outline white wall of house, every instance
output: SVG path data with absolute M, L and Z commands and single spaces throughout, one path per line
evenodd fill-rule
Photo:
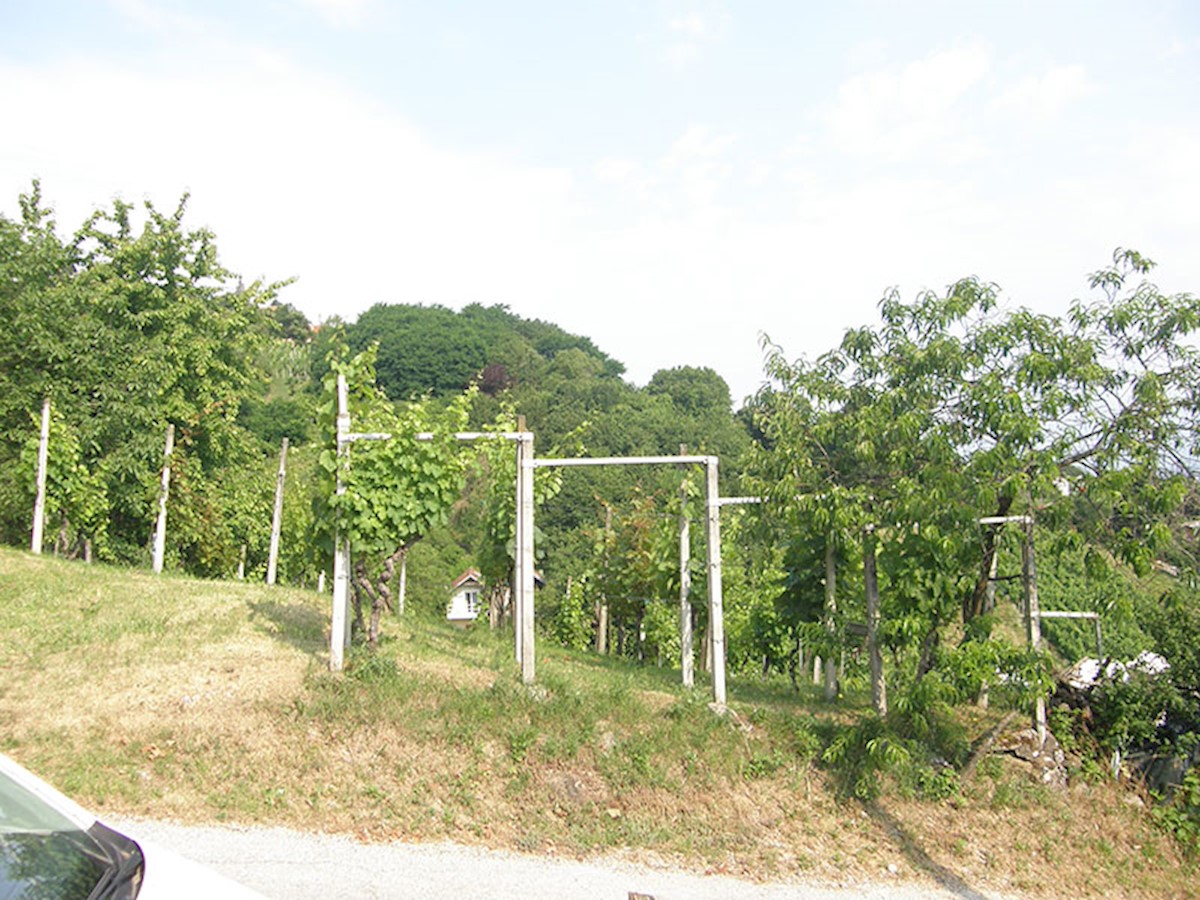
M 447 620 L 452 621 L 461 621 L 465 622 L 474 621 L 478 614 L 480 591 L 478 586 L 473 585 L 460 588 L 451 598 L 447 606 Z

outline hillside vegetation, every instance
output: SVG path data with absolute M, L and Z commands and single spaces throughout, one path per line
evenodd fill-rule
M 48 410 L 42 551 L 63 558 L 148 569 L 168 432 L 173 433 L 163 580 L 11 556 L 3 696 L 12 726 L 4 740 L 96 802 L 300 821 L 378 834 L 443 835 L 570 852 L 626 845 L 756 872 L 872 870 L 892 852 L 939 875 L 1034 891 L 1046 865 L 1085 892 L 1107 882 L 1134 892 L 1146 870 L 1175 853 L 1147 828 L 1200 852 L 1200 717 L 1200 352 L 1200 298 L 1155 287 L 1152 261 L 1127 248 L 1085 279 L 1090 292 L 1060 316 L 1023 309 L 977 276 L 907 299 L 886 293 L 873 324 L 849 323 L 841 341 L 818 356 L 794 358 L 764 337 L 764 386 L 737 408 L 720 373 L 680 361 L 638 385 L 591 339 L 483 302 L 456 310 L 380 300 L 355 320 L 312 323 L 284 301 L 288 283 L 245 282 L 220 264 L 214 234 L 188 225 L 186 196 L 172 213 L 115 201 L 64 236 L 36 183 L 0 225 L 0 544 L 28 548 L 39 477 L 42 409 Z M 718 503 L 697 470 L 668 461 L 635 468 L 537 467 L 531 479 L 540 667 L 534 692 L 513 682 L 507 642 L 516 554 L 514 431 L 535 439 L 536 458 L 701 455 L 719 463 Z M 355 631 L 348 675 L 324 675 L 324 613 L 309 589 L 330 573 L 335 533 L 350 545 Z M 1048 703 L 1048 743 L 1028 750 L 1069 793 L 1052 793 L 980 750 L 1005 717 L 1021 725 L 1035 702 Z M 1020 617 L 1037 596 L 1043 610 L 1096 616 L 1110 661 L 1152 658 L 1157 675 L 1111 667 L 1091 692 L 1056 691 L 1056 674 L 1098 650 L 1090 622 Z M 733 714 L 718 719 L 697 695 L 678 692 L 673 674 L 720 645 L 732 682 Z M 445 631 L 447 585 L 468 567 L 479 569 L 491 633 Z M 284 437 L 289 439 L 277 591 L 236 583 L 263 580 Z M 1134 811 L 1111 778 L 1167 770 L 1147 808 Z M 337 442 L 339 381 L 345 381 L 352 432 L 389 439 Z M 708 565 L 704 524 L 720 521 L 720 566 Z M 1021 737 L 1004 727 L 994 745 L 1017 754 Z M 1092 874 L 1063 867 L 1085 858 Z
M 1043 786 L 1029 767 L 1003 752 L 984 752 L 960 779 L 893 770 L 874 801 L 853 800 L 828 750 L 849 734 L 868 697 L 852 692 L 837 706 L 775 678 L 733 678 L 728 715 L 714 715 L 702 693 L 681 690 L 677 671 L 544 647 L 537 686 L 520 685 L 507 638 L 482 629 L 460 632 L 419 613 L 390 624 L 377 654 L 357 653 L 343 676 L 326 673 L 327 599 L 300 589 L 169 578 L 0 550 L 0 748 L 99 813 L 279 825 L 352 834 L 365 841 L 445 839 L 536 853 L 581 856 L 604 853 L 762 879 L 805 878 L 840 882 L 932 879 L 954 890 L 1029 896 L 1184 896 L 1197 873 L 1172 840 L 1149 823 L 1140 791 L 1094 772 L 1060 789 Z M 960 741 L 976 749 L 1004 714 L 961 710 L 952 719 Z

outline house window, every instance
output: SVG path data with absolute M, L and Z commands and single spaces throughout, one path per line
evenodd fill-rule
M 475 589 L 465 591 L 465 597 L 468 614 L 472 616 L 477 615 L 478 608 L 479 591 Z

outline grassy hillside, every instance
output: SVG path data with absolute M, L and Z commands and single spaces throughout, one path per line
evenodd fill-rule
M 1126 785 L 1075 778 L 1065 791 L 1043 787 L 1011 757 L 985 754 L 970 776 L 931 784 L 888 783 L 880 800 L 867 806 L 844 796 L 820 756 L 858 709 L 853 698 L 835 707 L 785 684 L 733 681 L 730 716 L 716 717 L 704 700 L 675 686 L 675 673 L 542 647 L 537 688 L 520 686 L 508 642 L 482 629 L 463 634 L 431 620 L 390 621 L 378 656 L 354 655 L 346 676 L 326 673 L 327 600 L 310 592 L 223 582 L 200 582 L 70 563 L 0 549 L 0 748 L 97 811 L 196 821 L 263 823 L 354 834 L 364 840 L 442 839 L 569 856 L 606 852 L 765 879 L 797 877 L 837 880 L 934 879 L 953 889 L 1035 896 L 1183 896 L 1190 892 L 1196 869 L 1151 825 L 1138 792 Z M 962 718 L 965 739 L 976 743 L 1001 715 L 972 711 Z

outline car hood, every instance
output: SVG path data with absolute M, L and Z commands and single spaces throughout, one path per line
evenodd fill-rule
M 222 875 L 214 870 L 187 858 L 156 842 L 140 839 L 134 833 L 133 838 L 141 848 L 145 861 L 144 879 L 137 900 L 267 900 L 263 895 Z

